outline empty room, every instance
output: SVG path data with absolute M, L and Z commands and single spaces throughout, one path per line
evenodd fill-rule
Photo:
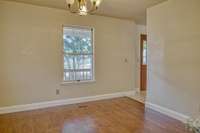
M 0 0 L 0 133 L 200 133 L 200 81 L 200 0 Z

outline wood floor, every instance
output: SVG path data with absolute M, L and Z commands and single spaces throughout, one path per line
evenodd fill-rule
M 98 101 L 66 106 L 57 107 L 26 112 L 14 113 L 0 116 L 0 133 L 186 133 L 184 125 L 180 122 L 149 109 L 145 109 L 144 105 L 131 99 L 125 97 L 123 98 L 119 98 L 108 100 Z

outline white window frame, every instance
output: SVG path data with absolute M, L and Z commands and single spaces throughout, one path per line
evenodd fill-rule
M 95 77 L 95 50 L 94 35 L 95 29 L 92 27 L 85 26 L 69 25 L 63 25 L 62 28 L 62 81 L 61 85 L 75 84 L 84 83 L 89 83 L 96 82 Z M 65 55 L 63 50 L 64 46 L 64 41 L 63 37 L 64 33 L 64 28 L 66 27 L 78 29 L 84 29 L 91 30 L 92 32 L 91 40 L 92 42 L 91 41 L 92 47 L 92 51 L 93 55 L 92 53 L 93 58 L 92 63 L 92 79 L 90 80 L 72 80 L 70 81 L 64 80 L 64 70 L 65 72 L 64 67 L 64 55 Z

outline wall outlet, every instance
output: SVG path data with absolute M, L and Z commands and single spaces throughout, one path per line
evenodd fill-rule
M 60 94 L 60 90 L 58 89 L 56 89 L 56 95 L 59 95 Z
M 128 63 L 128 59 L 126 57 L 124 60 L 125 63 Z

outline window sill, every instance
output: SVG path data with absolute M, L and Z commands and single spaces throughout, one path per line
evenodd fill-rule
M 95 80 L 89 80 L 87 81 L 72 81 L 70 82 L 64 81 L 60 84 L 63 86 L 73 84 L 81 84 L 94 83 L 97 81 Z

